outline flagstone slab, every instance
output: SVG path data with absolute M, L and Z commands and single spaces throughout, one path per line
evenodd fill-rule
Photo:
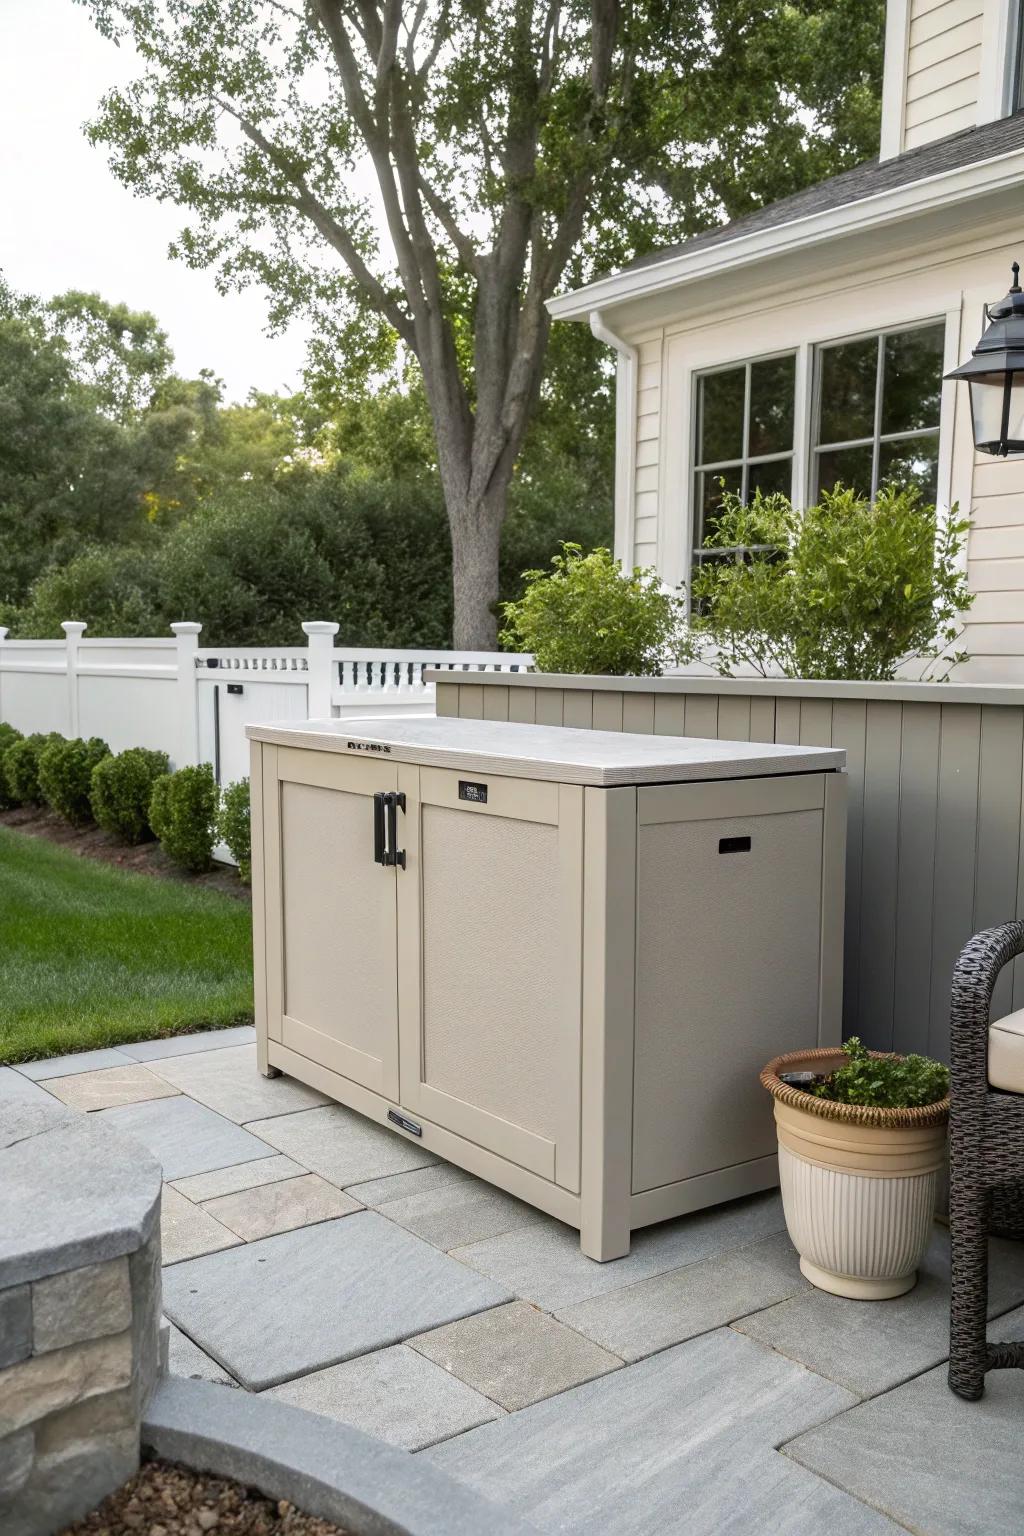
M 174 1181 L 190 1175 L 266 1157 L 266 1144 L 242 1128 L 186 1096 L 178 1094 L 173 1097 L 99 1111 L 93 1118 L 132 1135 L 145 1144 L 162 1165 L 165 1180 Z
M 505 1290 L 373 1212 L 364 1212 L 286 1233 L 171 1267 L 164 1275 L 164 1307 L 168 1316 L 244 1385 L 257 1390 L 403 1340 L 441 1324 L 511 1299 Z
M 591 1297 L 613 1291 L 647 1278 L 751 1243 L 785 1227 L 779 1195 L 772 1193 L 733 1202 L 633 1232 L 630 1255 L 602 1264 L 588 1258 L 580 1251 L 578 1231 L 550 1219 L 501 1236 L 454 1250 L 454 1256 L 504 1285 L 517 1296 L 553 1313 Z
M 445 1251 L 546 1220 L 543 1213 L 485 1182 L 470 1177 L 457 1183 L 444 1183 L 438 1187 L 385 1202 L 380 1208 L 389 1219 Z
M 556 1314 L 562 1322 L 626 1360 L 633 1362 L 657 1351 L 722 1326 L 758 1309 L 772 1306 L 808 1288 L 809 1284 L 800 1273 L 798 1257 L 786 1233 L 780 1233 L 757 1243 L 661 1274 L 563 1309 Z
M 914 1290 L 884 1303 L 849 1300 L 810 1287 L 787 1302 L 735 1322 L 734 1327 L 865 1398 L 879 1394 L 932 1367 L 949 1355 L 949 1231 L 936 1224 Z M 990 1243 L 989 1316 L 1024 1302 L 1024 1264 L 1019 1244 L 995 1239 Z
M 168 1371 L 171 1375 L 214 1382 L 234 1387 L 238 1385 L 225 1369 L 207 1355 L 174 1325 L 164 1320 L 168 1330 Z
M 161 1215 L 161 1255 L 163 1264 L 167 1266 L 236 1245 L 242 1239 L 200 1208 L 166 1184 L 162 1192 Z
M 384 1349 L 297 1379 L 269 1390 L 268 1396 L 352 1426 L 390 1444 L 415 1452 L 502 1416 L 502 1409 L 403 1344 Z
M 242 1164 L 184 1178 L 175 1182 L 173 1187 L 191 1201 L 198 1203 L 270 1183 L 301 1176 L 307 1171 L 294 1161 L 282 1155 L 273 1155 Z
M 359 1203 L 333 1185 L 313 1174 L 306 1174 L 299 1177 L 267 1184 L 220 1197 L 206 1203 L 202 1209 L 246 1241 L 252 1241 L 297 1228 L 347 1215 L 362 1208 Z
M 847 1536 L 897 1536 L 892 1522 L 799 1467 L 773 1449 L 777 1441 L 840 1413 L 856 1401 L 850 1393 L 728 1330 L 715 1331 L 422 1452 L 425 1459 L 501 1505 L 515 1509 L 542 1532 L 659 1536 L 676 1531 L 691 1536 L 746 1536 L 761 1531 L 777 1536 L 818 1536 L 828 1530 Z
M 255 1043 L 256 1033 L 254 1026 L 243 1025 L 210 1030 L 139 1042 L 119 1047 L 120 1051 L 137 1061 L 146 1061 L 166 1059 L 174 1056 Z
M 59 1102 L 42 1086 L 11 1067 L 0 1067 L 0 1106 L 18 1103 L 30 1103 L 54 1106 Z
M 98 1111 L 119 1105 L 169 1097 L 179 1093 L 176 1088 L 137 1063 L 125 1062 L 121 1065 L 46 1079 L 46 1090 L 69 1106 L 84 1112 Z
M 348 1192 L 367 1207 L 380 1208 L 395 1201 L 443 1188 L 456 1188 L 479 1183 L 472 1174 L 447 1162 L 436 1161 L 429 1165 L 348 1186 Z
M 291 1157 L 308 1169 L 342 1188 L 438 1163 L 433 1154 L 344 1106 L 332 1104 L 323 1107 L 251 1122 L 247 1128 L 271 1146 Z
M 269 1116 L 289 1113 L 329 1103 L 327 1096 L 289 1077 L 266 1078 L 258 1072 L 255 1043 L 149 1060 L 149 1069 L 195 1100 L 238 1124 Z
M 883 1510 L 919 1536 L 992 1536 L 1021 1530 L 1024 1505 L 1024 1458 L 1021 1453 L 1024 1418 L 1024 1372 L 996 1370 L 987 1374 L 984 1398 L 977 1402 L 965 1402 L 950 1391 L 945 1363 L 788 1442 L 783 1449 L 791 1459 Z M 1024 1308 L 989 1325 L 990 1338 L 1024 1340 Z
M 19 1063 L 15 1070 L 34 1081 L 43 1081 L 50 1078 L 127 1065 L 129 1057 L 119 1048 L 104 1048 L 51 1057 L 42 1060 Z
M 409 1341 L 411 1347 L 507 1410 L 515 1411 L 621 1367 L 619 1358 L 525 1302 L 515 1302 L 453 1322 Z

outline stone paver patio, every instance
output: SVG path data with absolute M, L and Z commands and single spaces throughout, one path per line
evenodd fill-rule
M 254 1390 L 353 1425 L 431 1462 L 534 1523 L 538 1531 L 630 1536 L 659 1532 L 864 1536 L 907 1530 L 938 1536 L 1007 1532 L 1024 1526 L 1024 1374 L 995 1373 L 982 1404 L 962 1404 L 945 1386 L 949 1241 L 937 1226 L 918 1287 L 905 1298 L 878 1304 L 843 1301 L 810 1288 L 800 1275 L 776 1194 L 744 1200 L 636 1233 L 629 1257 L 601 1266 L 581 1256 L 576 1233 L 292 1080 L 259 1077 L 252 1030 L 233 1029 L 0 1069 L 0 1098 L 59 1100 L 139 1138 L 164 1165 L 164 1295 L 172 1371 Z M 1024 1249 L 993 1242 L 991 1308 L 1003 1337 L 1024 1337 Z

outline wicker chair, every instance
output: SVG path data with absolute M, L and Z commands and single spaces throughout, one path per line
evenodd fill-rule
M 949 1386 L 960 1396 L 971 1401 L 982 1397 L 986 1371 L 1001 1368 L 1024 1368 L 1024 1343 L 990 1343 L 987 1339 L 987 1246 L 990 1233 L 1024 1240 L 1024 1010 L 989 1024 L 993 988 L 1003 967 L 1024 951 L 1024 923 L 1016 921 L 985 930 L 971 939 L 960 954 L 953 975 L 951 1010 L 950 1225 L 952 1257 Z

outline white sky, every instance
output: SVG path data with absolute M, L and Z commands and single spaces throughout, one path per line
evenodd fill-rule
M 132 56 L 98 36 L 85 10 L 70 0 L 0 0 L 0 268 L 13 288 L 46 297 L 73 288 L 99 292 L 106 299 L 153 311 L 168 333 L 179 372 L 190 377 L 207 365 L 226 381 L 228 399 L 243 399 L 252 385 L 269 392 L 297 387 L 304 354 L 304 336 L 298 327 L 276 340 L 264 335 L 266 304 L 258 290 L 221 298 L 209 273 L 192 271 L 166 257 L 167 246 L 184 221 L 173 207 L 133 198 L 108 171 L 104 149 L 90 147 L 80 129 L 93 114 L 103 90 L 129 76 Z

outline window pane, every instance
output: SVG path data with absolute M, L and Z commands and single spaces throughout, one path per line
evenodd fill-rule
M 742 484 L 742 470 L 737 467 L 723 471 L 706 472 L 696 476 L 696 513 L 694 533 L 694 548 L 699 549 L 707 537 L 714 531 L 721 504 L 722 488 L 720 481 L 724 480 L 726 489 L 740 495 Z
M 794 397 L 795 387 L 795 360 L 792 356 L 754 362 L 751 368 L 751 394 L 748 454 L 752 456 L 790 451 L 793 446 Z
M 944 343 L 944 330 L 942 324 L 887 336 L 884 343 L 885 348 L 881 429 L 883 434 L 916 430 L 938 425 Z
M 747 501 L 752 501 L 757 490 L 766 496 L 779 491 L 789 497 L 792 492 L 792 458 L 788 457 L 783 459 L 749 465 Z
M 746 369 L 741 367 L 702 377 L 700 381 L 700 400 L 698 442 L 698 463 L 714 463 L 741 458 L 743 454 L 743 425 Z
M 938 435 L 931 435 L 882 444 L 880 450 L 879 485 L 891 480 L 898 485 L 917 484 L 928 502 L 935 503 L 937 495 Z
M 826 452 L 817 455 L 817 495 L 826 490 L 832 490 L 838 483 L 848 489 L 852 488 L 865 497 L 871 497 L 871 487 L 873 449 L 869 444 L 857 447 Z
M 823 444 L 843 442 L 873 436 L 878 346 L 877 336 L 822 349 L 819 355 L 820 381 L 820 412 L 818 441 Z

